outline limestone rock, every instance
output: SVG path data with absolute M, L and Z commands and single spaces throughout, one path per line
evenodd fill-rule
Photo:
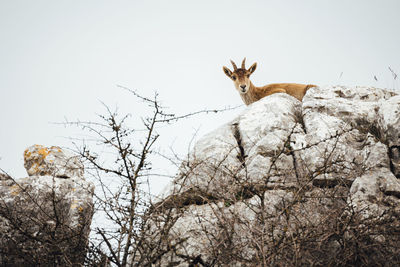
M 57 147 L 48 148 L 36 145 L 25 150 L 25 165 L 30 176 L 25 178 L 17 179 L 6 177 L 0 181 L 0 264 L 6 266 L 10 265 L 17 266 L 26 265 L 49 266 L 81 266 L 85 257 L 93 210 L 93 199 L 94 187 L 92 183 L 84 180 L 83 175 L 83 166 L 79 161 L 77 157 L 70 154 Z
M 197 142 L 190 156 L 188 164 L 183 164 L 182 176 L 177 178 L 172 190 L 183 192 L 192 189 L 209 194 L 222 195 L 231 197 L 241 190 L 241 182 L 250 180 L 253 184 L 263 181 L 266 167 L 270 166 L 271 183 L 278 183 L 285 187 L 294 179 L 293 162 L 283 151 L 286 140 L 296 126 L 296 117 L 300 107 L 300 101 L 286 94 L 276 94 L 255 103 L 246 109 L 238 118 L 210 133 Z M 282 167 L 288 175 L 283 180 L 276 176 L 271 175 L 283 170 L 275 170 L 275 166 Z M 280 155 L 276 162 L 268 162 L 271 156 Z M 261 172 L 253 166 L 262 164 Z M 245 171 L 251 171 L 251 175 Z M 220 188 L 226 188 L 222 192 Z
M 400 194 L 400 181 L 386 168 L 382 169 L 376 169 L 376 170 L 367 172 L 363 175 L 355 180 L 350 189 L 350 193 L 348 201 L 351 206 L 362 214 L 364 218 L 377 217 L 381 218 L 391 215 L 390 211 L 394 211 L 396 214 L 400 214 L 400 208 L 399 204 Z
M 393 227 L 399 226 L 400 210 L 400 175 L 400 96 L 394 92 L 371 87 L 328 86 L 311 88 L 301 102 L 287 94 L 274 94 L 250 105 L 238 117 L 205 136 L 196 143 L 188 161 L 183 163 L 180 172 L 150 212 L 153 216 L 148 226 L 152 234 L 151 244 L 157 243 L 168 252 L 157 258 L 162 266 L 169 264 L 180 266 L 202 262 L 233 266 L 244 266 L 248 263 L 260 263 L 263 256 L 271 259 L 273 251 L 287 239 L 289 245 L 302 235 L 312 237 L 319 228 L 320 235 L 306 242 L 317 242 L 312 249 L 326 243 L 325 255 L 332 255 L 344 248 L 335 238 L 327 237 L 324 229 L 331 227 L 344 227 L 337 219 L 354 223 L 353 217 L 365 220 L 391 221 Z M 283 260 L 292 257 L 285 246 L 275 260 Z M 342 243 L 355 238 L 345 231 L 340 240 Z M 316 257 L 317 265 L 326 265 L 320 257 Z M 368 239 L 371 224 L 363 236 Z M 388 255 L 393 255 L 400 251 L 389 251 Z M 276 262 L 268 261 L 272 265 L 280 265 Z M 223 254 L 232 256 L 225 260 Z M 380 237 L 372 240 L 387 240 Z M 296 265 L 310 265 L 305 262 Z M 175 222 L 165 228 L 170 221 Z
M 24 155 L 24 165 L 30 177 L 35 175 L 42 176 L 48 175 L 53 176 L 60 178 L 83 177 L 84 170 L 83 165 L 80 161 L 78 156 L 71 153 L 69 151 L 63 150 L 60 147 L 54 146 L 48 148 L 40 145 L 33 145 L 25 150 Z

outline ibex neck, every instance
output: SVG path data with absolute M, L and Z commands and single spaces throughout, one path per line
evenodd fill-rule
M 250 80 L 250 85 L 249 92 L 253 92 L 256 88 L 256 87 Z
M 250 81 L 250 85 L 249 90 L 245 93 L 247 94 L 240 94 L 241 97 L 246 105 L 248 105 L 258 100 L 255 94 L 256 90 L 256 86 Z

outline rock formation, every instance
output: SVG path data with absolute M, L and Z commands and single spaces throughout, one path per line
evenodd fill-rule
M 24 153 L 25 164 L 29 177 L 18 179 L 13 179 L 6 175 L 2 175 L 0 182 L 0 260 L 1 266 L 81 266 L 85 256 L 93 210 L 93 203 L 92 198 L 94 190 L 93 184 L 85 180 L 83 174 L 83 166 L 78 157 L 58 147 L 44 147 L 37 144 L 28 148 Z
M 400 263 L 400 245 L 399 230 L 400 219 L 400 95 L 390 91 L 369 87 L 350 87 L 335 86 L 311 88 L 301 102 L 286 94 L 274 94 L 248 106 L 240 116 L 205 136 L 196 143 L 187 161 L 183 163 L 179 174 L 163 194 L 160 201 L 148 212 L 151 220 L 144 229 L 148 250 L 146 256 L 132 255 L 132 260 L 140 265 L 151 262 L 157 266 L 230 266 L 318 265 L 376 264 L 385 259 L 385 264 Z

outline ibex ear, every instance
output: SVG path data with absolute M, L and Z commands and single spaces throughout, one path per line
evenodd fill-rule
M 257 64 L 258 63 L 254 63 L 248 70 L 250 73 L 251 74 L 256 70 Z
M 223 70 L 226 75 L 230 78 L 232 78 L 231 75 L 232 77 L 232 73 L 227 67 L 223 66 Z

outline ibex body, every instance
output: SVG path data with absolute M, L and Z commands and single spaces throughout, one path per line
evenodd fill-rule
M 301 101 L 305 94 L 308 89 L 317 85 L 309 84 L 283 83 L 279 83 L 269 84 L 262 87 L 257 87 L 253 85 L 249 78 L 250 76 L 255 70 L 257 66 L 257 63 L 255 63 L 248 69 L 245 68 L 245 59 L 243 59 L 241 68 L 237 68 L 236 64 L 231 60 L 234 69 L 233 72 L 224 66 L 223 70 L 226 75 L 233 80 L 236 88 L 239 92 L 242 99 L 246 105 L 248 105 L 259 100 L 264 97 L 276 93 L 286 93 L 296 98 Z

